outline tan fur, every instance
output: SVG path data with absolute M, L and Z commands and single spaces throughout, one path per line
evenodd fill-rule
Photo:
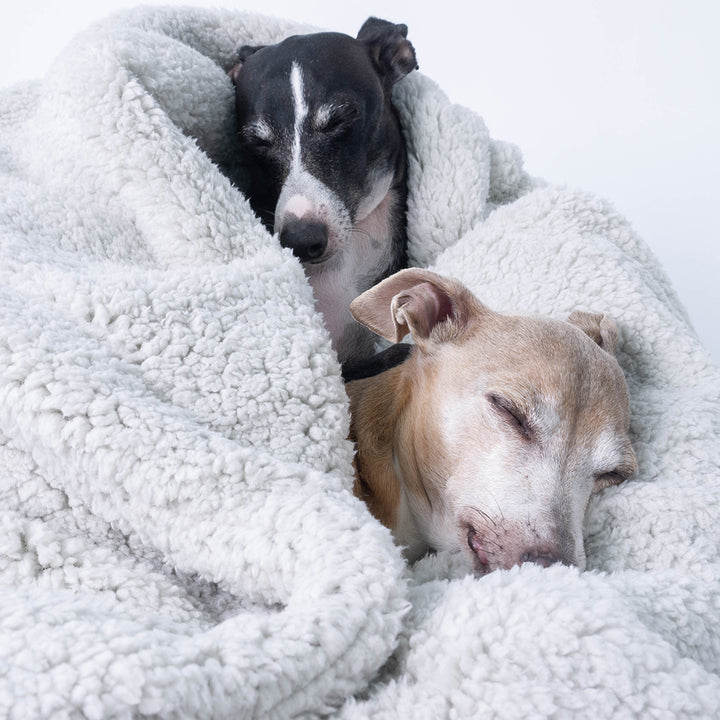
M 403 374 L 403 366 L 389 370 L 378 377 L 350 382 L 346 387 L 350 400 L 351 417 L 350 438 L 357 446 L 354 464 L 356 475 L 354 486 L 355 495 L 365 501 L 371 511 L 382 523 L 392 529 L 396 524 L 398 507 L 400 500 L 400 486 L 393 467 L 393 437 L 395 425 L 407 399 L 407 393 L 396 377 Z

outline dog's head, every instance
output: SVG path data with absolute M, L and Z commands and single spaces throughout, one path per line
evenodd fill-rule
M 392 86 L 417 65 L 406 27 L 370 17 L 355 38 L 337 32 L 293 36 L 276 45 L 240 48 L 238 63 L 229 73 L 235 85 L 237 116 L 240 138 L 250 166 L 248 195 L 255 210 L 269 229 L 280 234 L 281 243 L 293 251 L 311 272 L 313 265 L 328 264 L 349 240 L 351 229 L 369 217 L 385 199 L 401 164 L 404 168 L 404 150 L 399 128 L 389 101 Z
M 402 369 L 410 387 L 392 448 L 411 516 L 422 539 L 430 548 L 462 551 L 478 573 L 530 561 L 545 565 L 556 562 L 585 566 L 582 532 L 585 512 L 591 493 L 624 480 L 636 470 L 636 460 L 628 437 L 629 401 L 624 375 L 612 353 L 619 334 L 608 316 L 574 311 L 567 321 L 501 315 L 484 306 L 463 285 L 423 270 L 411 269 L 394 275 L 357 298 L 351 307 L 354 316 L 379 334 L 396 342 L 410 332 L 417 347 Z

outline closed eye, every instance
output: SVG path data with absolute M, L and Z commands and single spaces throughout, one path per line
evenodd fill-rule
M 617 485 L 625 481 L 634 473 L 637 468 L 637 462 L 634 454 L 631 450 L 625 457 L 621 463 L 617 465 L 611 470 L 596 473 L 595 478 L 595 489 L 599 490 L 612 485 Z
M 316 114 L 314 125 L 317 131 L 333 139 L 342 139 L 349 135 L 360 115 L 358 108 L 354 104 L 348 103 L 332 104 L 321 107 Z
M 636 472 L 638 466 L 636 457 L 627 439 L 623 448 L 621 458 L 615 461 L 608 470 L 603 470 L 595 474 L 594 483 L 594 490 L 597 491 L 612 485 L 617 485 L 625 481 Z
M 258 121 L 250 124 L 240 130 L 240 138 L 248 149 L 262 153 L 266 151 L 273 146 L 275 139 L 274 133 L 268 124 L 262 121 Z
M 626 477 L 619 471 L 612 471 L 596 474 L 594 483 L 596 491 L 606 488 L 613 485 L 617 485 L 625 481 Z
M 495 412 L 514 430 L 526 440 L 531 440 L 533 436 L 532 428 L 524 413 L 511 401 L 504 397 L 496 394 L 487 394 L 487 398 Z

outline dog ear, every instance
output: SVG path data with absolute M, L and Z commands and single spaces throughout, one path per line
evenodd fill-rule
M 354 318 L 385 339 L 398 343 L 410 332 L 417 346 L 422 347 L 428 342 L 441 342 L 457 336 L 467 325 L 472 315 L 487 309 L 460 283 L 419 268 L 413 268 L 400 271 L 363 293 L 351 303 L 350 310 Z
M 578 327 L 603 349 L 609 353 L 613 354 L 619 338 L 619 333 L 616 324 L 612 318 L 605 314 L 591 313 L 577 310 L 572 312 L 568 319 L 568 322 Z
M 384 79 L 388 89 L 413 70 L 418 68 L 415 51 L 411 43 L 407 39 L 408 27 L 403 24 L 395 24 L 371 16 L 365 21 L 356 38 L 368 47 L 372 59 L 377 69 Z
M 233 84 L 237 84 L 238 75 L 245 61 L 253 54 L 264 47 L 263 45 L 257 46 L 243 45 L 236 52 L 236 63 L 227 73 L 233 82 Z

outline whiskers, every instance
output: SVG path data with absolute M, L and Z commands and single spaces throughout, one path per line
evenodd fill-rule
M 361 234 L 366 236 L 375 242 L 376 239 L 368 230 L 351 225 L 342 229 L 350 233 Z
M 353 226 L 349 224 L 342 229 L 350 235 L 361 235 L 367 238 L 374 245 L 378 245 L 378 239 L 366 229 Z
M 469 506 L 469 509 L 475 513 L 480 516 L 491 526 L 496 527 L 497 525 L 496 521 L 487 513 L 479 508 L 475 506 Z

